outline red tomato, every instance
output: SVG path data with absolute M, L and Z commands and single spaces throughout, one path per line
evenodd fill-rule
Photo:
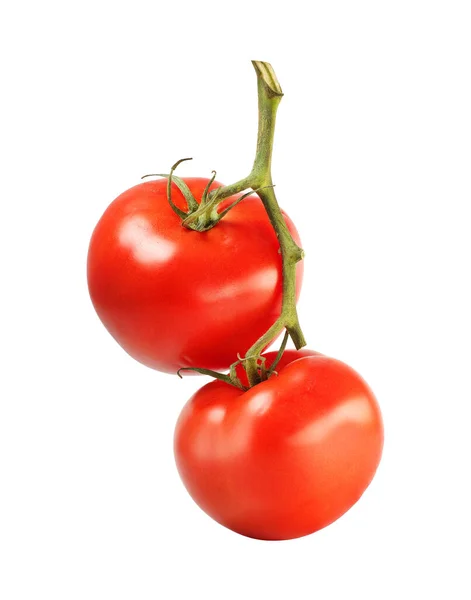
M 292 539 L 312 533 L 330 524 L 343 514 L 360 498 L 372 479 L 379 463 L 383 445 L 383 428 L 380 410 L 373 394 L 363 379 L 352 368 L 337 360 L 314 353 L 287 351 L 277 369 L 278 374 L 244 392 L 221 381 L 214 381 L 201 388 L 186 404 L 177 422 L 175 434 L 175 454 L 178 470 L 187 489 L 197 504 L 219 523 L 243 535 L 266 540 Z M 270 353 L 268 366 L 276 353 Z
M 88 282 L 91 299 L 100 318 L 110 333 L 128 353 L 143 364 L 161 371 L 175 373 L 180 367 L 198 367 L 224 371 L 267 330 L 280 314 L 282 293 L 281 259 L 278 241 L 261 202 L 257 196 L 248 197 L 235 207 L 212 229 L 202 233 L 186 229 L 169 205 L 166 192 L 167 179 L 141 183 L 123 193 L 108 207 L 93 232 L 88 253 Z M 200 199 L 209 179 L 197 178 L 183 178 L 196 199 Z M 177 187 L 172 183 L 172 198 L 179 208 L 186 209 L 186 203 Z M 285 214 L 286 222 L 295 241 L 300 244 L 297 230 Z M 299 262 L 297 289 L 299 295 L 303 265 Z M 220 211 L 235 200 L 230 198 L 221 203 Z M 214 181 L 211 190 L 222 185 Z

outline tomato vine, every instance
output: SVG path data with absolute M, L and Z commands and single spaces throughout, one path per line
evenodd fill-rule
M 294 241 L 287 226 L 277 200 L 273 184 L 271 168 L 276 116 L 283 93 L 272 66 L 268 62 L 252 61 L 257 75 L 258 93 L 258 130 L 256 154 L 253 166 L 249 175 L 233 184 L 219 188 L 211 192 L 205 201 L 201 202 L 198 209 L 184 217 L 183 225 L 202 231 L 209 229 L 217 224 L 223 214 L 217 214 L 217 206 L 226 198 L 251 188 L 258 194 L 264 206 L 279 241 L 282 259 L 283 284 L 281 313 L 279 317 L 265 333 L 247 350 L 243 362 L 250 386 L 256 385 L 268 375 L 264 371 L 260 356 L 265 347 L 286 328 L 297 350 L 307 345 L 299 321 L 296 305 L 296 264 L 304 258 L 304 252 Z M 191 369 L 231 383 L 237 387 L 241 386 L 233 367 L 229 375 L 224 375 L 205 369 Z M 231 205 L 229 209 L 244 197 L 244 195 Z M 285 339 L 281 352 L 286 344 Z

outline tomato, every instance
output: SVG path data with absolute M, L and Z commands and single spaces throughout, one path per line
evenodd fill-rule
M 245 536 L 269 540 L 291 539 L 312 533 L 332 523 L 357 502 L 371 481 L 381 458 L 383 443 L 383 428 L 381 414 L 373 393 L 362 378 L 351 368 L 338 360 L 308 351 L 287 351 L 277 367 L 278 374 L 244 392 L 218 379 L 204 386 L 185 404 L 176 426 L 174 447 L 177 468 L 188 491 L 198 505 L 219 523 Z M 268 353 L 267 365 L 271 364 L 276 353 Z
M 98 315 L 110 333 L 128 353 L 143 364 L 161 371 L 174 373 L 181 367 L 198 367 L 216 370 L 225 370 L 268 329 L 280 314 L 282 294 L 281 258 L 278 241 L 260 199 L 256 195 L 246 198 L 226 214 L 214 228 L 202 233 L 186 229 L 168 203 L 166 190 L 167 179 L 144 182 L 126 191 L 111 203 L 96 226 L 89 247 L 87 272 L 90 296 Z M 200 199 L 209 180 L 202 178 L 183 178 L 195 198 Z M 186 209 L 186 203 L 179 189 L 172 183 L 172 200 L 181 209 Z M 300 244 L 299 237 L 291 220 L 285 215 L 287 225 L 296 242 Z M 299 296 L 302 273 L 302 263 L 298 263 L 297 292 Z M 220 211 L 233 202 L 235 198 L 228 198 L 220 206 Z M 210 189 L 222 186 L 215 181 Z

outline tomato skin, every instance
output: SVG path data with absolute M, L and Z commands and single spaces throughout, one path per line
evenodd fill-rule
M 109 332 L 128 353 L 143 364 L 161 371 L 175 373 L 180 367 L 199 367 L 222 371 L 237 360 L 237 353 L 243 353 L 267 330 L 280 314 L 282 294 L 282 275 L 278 241 L 258 196 L 249 196 L 234 208 L 211 230 L 201 233 L 183 228 L 180 219 L 170 208 L 166 193 L 167 179 L 141 183 L 126 191 L 111 203 L 96 226 L 90 242 L 87 265 L 88 285 L 91 298 L 98 315 Z M 203 178 L 183 178 L 198 202 L 209 179 Z M 186 203 L 177 187 L 173 184 L 173 199 L 178 208 L 185 209 Z M 285 215 L 286 222 L 295 241 L 300 244 L 299 237 L 291 220 Z M 297 292 L 299 296 L 302 276 L 302 261 L 297 270 Z M 229 197 L 221 206 L 220 211 L 235 199 Z M 222 185 L 214 181 L 211 190 Z
M 292 539 L 312 533 L 332 523 L 357 502 L 372 479 L 381 458 L 383 443 L 383 426 L 379 407 L 372 392 L 363 379 L 352 369 L 338 360 L 314 353 L 279 365 L 279 374 L 245 392 L 220 381 L 211 382 L 200 389 L 185 405 L 176 425 L 174 446 L 177 468 L 188 491 L 198 505 L 209 515 L 223 525 L 245 536 L 268 540 Z M 289 351 L 292 359 L 296 351 Z

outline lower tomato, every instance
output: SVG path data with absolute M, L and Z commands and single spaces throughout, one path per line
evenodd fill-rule
M 174 373 L 181 367 L 198 367 L 216 370 L 225 370 L 270 327 L 280 314 L 282 294 L 282 274 L 278 240 L 261 201 L 257 196 L 249 196 L 232 209 L 214 228 L 204 232 L 191 231 L 182 226 L 180 217 L 173 212 L 167 200 L 167 179 L 144 182 L 128 190 L 111 203 L 96 226 L 91 239 L 88 255 L 88 282 L 91 299 L 100 318 L 110 333 L 131 356 L 148 366 L 166 372 Z M 201 178 L 183 178 L 195 198 L 200 199 L 209 180 Z M 179 189 L 172 183 L 173 202 L 181 209 L 186 209 L 186 203 Z M 299 237 L 293 224 L 285 214 L 287 225 L 295 241 L 300 244 Z M 302 261 L 298 264 L 297 294 L 301 286 L 302 266 Z M 221 204 L 220 211 L 233 202 L 235 198 L 228 198 Z M 214 181 L 210 190 L 222 185 Z
M 305 350 L 300 352 L 287 350 L 276 369 L 278 374 L 244 392 L 221 381 L 214 381 L 201 388 L 186 404 L 177 422 L 175 434 L 175 454 L 178 470 L 187 489 L 197 504 L 219 523 L 243 535 L 266 540 L 290 539 L 310 534 L 330 524 L 347 511 L 361 496 L 371 481 L 381 458 L 383 443 L 383 427 L 379 407 L 372 392 L 363 379 L 351 368 L 338 360 Z M 267 366 L 273 361 L 275 353 L 267 353 Z

